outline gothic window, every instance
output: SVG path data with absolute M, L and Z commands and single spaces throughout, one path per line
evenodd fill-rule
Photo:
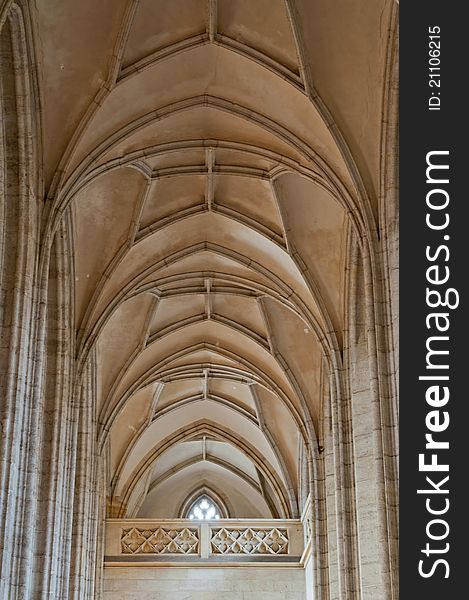
M 186 514 L 186 518 L 193 520 L 219 520 L 221 512 L 217 504 L 208 495 L 204 494 L 198 497 L 190 506 Z

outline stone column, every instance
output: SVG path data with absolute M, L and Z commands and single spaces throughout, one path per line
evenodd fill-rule
M 35 69 L 31 61 L 31 33 L 28 26 L 27 11 L 23 14 L 20 3 L 12 6 L 1 18 L 0 44 L 0 307 L 1 348 L 0 356 L 0 597 L 7 599 L 29 596 L 33 580 L 34 526 L 37 505 L 36 484 L 40 445 L 37 435 L 38 416 L 41 409 L 41 378 L 44 355 L 41 351 L 41 325 L 38 319 L 40 309 L 38 283 L 39 232 L 42 206 L 40 164 L 37 152 L 38 140 Z
M 71 516 L 73 504 L 73 474 L 75 469 L 76 415 L 72 405 L 72 383 L 74 374 L 73 293 L 70 276 L 72 272 L 69 222 L 65 219 L 57 233 L 51 251 L 47 304 L 47 328 L 46 349 L 47 359 L 44 389 L 44 405 L 41 417 L 42 435 L 42 454 L 40 480 L 38 491 L 38 516 L 36 530 L 38 542 L 36 546 L 37 573 L 35 589 L 35 598 L 68 597 L 69 564 L 71 537 Z

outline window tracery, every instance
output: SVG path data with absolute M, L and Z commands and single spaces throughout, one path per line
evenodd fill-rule
M 185 517 L 194 520 L 219 520 L 220 518 L 221 512 L 216 502 L 206 494 L 198 497 L 196 501 L 192 503 Z

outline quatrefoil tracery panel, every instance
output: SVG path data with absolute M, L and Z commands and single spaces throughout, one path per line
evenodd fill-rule
M 141 529 L 137 528 L 123 529 L 121 537 L 121 551 L 125 554 L 198 554 L 199 548 L 199 540 L 198 529 L 194 528 L 175 528 L 167 529 L 161 527 L 154 529 Z
M 249 528 L 243 529 L 225 528 L 213 529 L 211 531 L 211 549 L 213 554 L 247 554 L 252 555 L 259 554 L 264 555 L 269 554 L 273 555 L 288 554 L 288 531 L 285 529 L 279 529 L 275 528 L 269 529 Z

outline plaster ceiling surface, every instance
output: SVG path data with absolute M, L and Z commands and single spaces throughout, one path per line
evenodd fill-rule
M 70 207 L 75 249 L 75 317 L 80 361 L 96 360 L 97 408 L 101 444 L 108 452 L 108 493 L 112 516 L 178 517 L 177 510 L 199 486 L 223 498 L 233 517 L 298 517 L 298 464 L 301 444 L 314 445 L 320 440 L 325 366 L 342 347 L 344 327 L 344 281 L 347 229 L 373 217 L 377 200 L 380 112 L 377 99 L 382 92 L 385 42 L 391 2 L 304 0 L 137 0 L 109 2 L 38 2 L 36 8 L 42 33 L 42 66 L 46 80 L 43 124 L 49 143 L 44 159 L 47 190 L 59 219 Z

